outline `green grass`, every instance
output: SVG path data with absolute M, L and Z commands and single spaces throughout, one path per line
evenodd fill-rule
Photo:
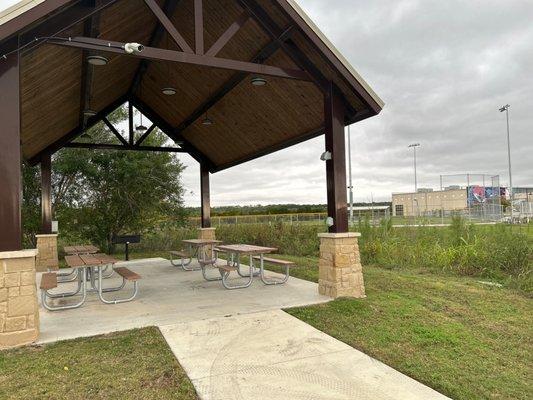
M 148 328 L 101 336 L 60 342 L 42 346 L 35 346 L 0 352 L 0 400 L 45 399 L 64 400 L 109 399 L 131 400 L 166 399 L 189 400 L 198 399 L 192 384 L 174 357 L 157 328 Z
M 511 287 L 499 288 L 478 283 L 491 278 L 458 276 L 456 271 L 447 269 L 439 270 L 418 263 L 392 264 L 385 266 L 364 266 L 364 272 L 367 294 L 366 300 L 341 299 L 322 305 L 291 309 L 287 312 L 454 399 L 466 400 L 474 399 L 517 400 L 533 398 L 533 386 L 530 382 L 533 375 L 533 305 L 529 292 L 516 290 Z M 304 257 L 281 255 L 280 258 L 294 260 L 298 266 L 291 271 L 291 276 L 318 282 L 317 256 Z M 167 251 L 134 252 L 131 258 L 167 257 Z M 434 231 L 425 229 L 415 236 L 423 245 L 432 243 Z M 489 233 L 501 228 L 487 227 L 474 231 L 475 236 L 482 234 L 485 229 Z M 532 238 L 530 227 L 520 228 L 520 232 Z
M 533 386 L 530 379 L 533 374 L 533 305 L 532 300 L 513 290 L 482 285 L 472 278 L 418 273 L 410 270 L 392 270 L 372 266 L 364 268 L 367 298 L 363 300 L 341 299 L 322 305 L 286 310 L 290 314 L 304 321 L 454 399 L 533 399 Z M 298 262 L 298 266 L 291 275 L 314 281 L 318 281 L 317 258 L 281 256 Z

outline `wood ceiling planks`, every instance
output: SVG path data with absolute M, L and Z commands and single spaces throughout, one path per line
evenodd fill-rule
M 203 115 L 183 132 L 183 136 L 217 165 L 226 165 L 261 153 L 266 149 L 289 143 L 323 126 L 323 96 L 313 83 L 269 78 L 266 87 L 253 87 L 248 76 L 209 111 L 209 116 L 216 123 L 208 127 L 201 124 Z M 30 158 L 75 128 L 79 124 L 82 51 L 56 46 L 42 45 L 23 55 L 21 76 L 22 94 L 22 143 L 24 158 Z M 177 127 L 237 73 L 232 71 L 182 64 L 151 61 L 136 94 L 172 127 Z M 120 0 L 101 13 L 99 20 L 99 38 L 113 41 L 148 43 L 158 21 L 142 0 Z M 141 60 L 131 57 L 106 53 L 109 63 L 105 67 L 94 67 L 88 108 L 99 111 L 128 93 Z M 219 53 L 218 57 L 244 61 L 249 61 L 272 40 L 251 16 Z M 236 0 L 204 0 L 204 45 L 206 52 L 226 30 L 244 12 Z M 353 89 L 300 31 L 294 30 L 293 41 L 328 79 L 336 83 L 356 110 L 365 107 Z M 171 20 L 190 46 L 195 49 L 194 14 L 194 0 L 178 0 L 178 7 Z M 289 26 L 289 18 L 270 0 L 257 0 L 282 31 Z M 280 50 L 267 60 L 265 64 L 290 68 L 298 67 Z M 178 49 L 165 32 L 156 47 Z M 162 94 L 160 89 L 170 86 L 177 89 L 177 95 L 169 97 Z M 73 28 L 68 34 L 80 35 L 83 29 L 81 25 Z M 156 0 L 162 8 L 164 0 Z

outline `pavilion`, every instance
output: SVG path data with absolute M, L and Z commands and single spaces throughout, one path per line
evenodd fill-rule
M 51 234 L 51 155 L 65 147 L 106 148 L 129 151 L 168 151 L 189 153 L 201 165 L 202 228 L 210 228 L 209 175 L 324 134 L 330 234 L 321 237 L 321 291 L 334 297 L 342 295 L 364 295 L 356 237 L 348 232 L 344 126 L 378 115 L 385 105 L 293 0 L 24 0 L 0 14 L 0 236 L 0 259 L 23 256 L 21 218 L 21 161 L 42 165 L 42 234 Z M 76 141 L 85 131 L 102 121 L 118 139 L 116 146 Z M 125 103 L 130 109 L 129 138 L 123 138 L 106 117 Z M 174 141 L 175 147 L 155 148 L 141 144 L 156 127 Z M 137 109 L 154 124 L 136 141 L 133 132 L 133 109 Z M 346 291 L 354 285 L 363 288 L 353 292 Z

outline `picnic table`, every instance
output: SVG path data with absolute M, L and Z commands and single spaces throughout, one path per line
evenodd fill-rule
M 77 245 L 75 246 L 65 246 L 64 248 L 64 252 L 68 255 L 90 254 L 94 254 L 99 252 L 99 250 L 96 246 L 90 245 Z
M 45 308 L 51 311 L 79 308 L 85 303 L 88 292 L 96 292 L 99 298 L 103 303 L 110 304 L 114 304 L 121 303 L 133 300 L 136 296 L 138 292 L 137 282 L 141 277 L 137 274 L 124 267 L 116 268 L 112 268 L 123 280 L 121 286 L 105 288 L 103 286 L 103 267 L 116 264 L 117 260 L 109 255 L 98 253 L 93 254 L 73 254 L 65 256 L 65 260 L 68 266 L 74 270 L 79 271 L 77 275 L 78 279 L 78 288 L 72 292 L 52 293 L 48 292 L 58 286 L 57 275 L 53 273 L 43 274 L 41 282 L 41 289 L 42 303 Z M 122 290 L 128 280 L 133 282 L 133 294 L 127 298 L 108 300 L 104 297 L 104 293 L 114 292 Z M 47 303 L 47 298 L 55 299 L 71 297 L 81 293 L 82 297 L 81 300 L 74 304 L 59 306 L 53 306 Z M 91 288 L 87 290 L 87 277 L 90 277 Z M 98 284 L 96 284 L 95 279 L 96 273 L 98 277 Z
M 90 245 L 76 245 L 74 246 L 65 246 L 63 249 L 66 255 L 94 254 L 99 252 L 99 250 L 96 246 Z M 62 283 L 67 282 L 71 282 L 76 280 L 78 276 L 79 270 L 74 268 L 73 271 L 66 273 L 59 273 L 57 277 L 62 278 L 58 281 Z M 103 277 L 107 278 L 112 275 L 112 270 L 110 274 Z
M 222 243 L 222 241 L 211 239 L 188 239 L 181 241 L 188 247 L 188 251 L 171 251 L 170 254 L 171 255 L 170 260 L 171 264 L 175 266 L 179 266 L 186 271 L 196 271 L 201 269 L 204 271 L 201 264 L 202 261 L 211 260 L 215 258 L 214 255 L 213 246 Z M 187 268 L 193 261 L 195 256 L 200 264 L 200 267 L 192 268 Z M 180 263 L 175 265 L 173 256 L 180 258 Z
M 248 288 L 252 283 L 254 276 L 258 276 L 254 272 L 253 258 L 257 256 L 260 262 L 259 274 L 265 284 L 264 269 L 264 255 L 278 251 L 276 248 L 242 244 L 234 244 L 232 245 L 220 245 L 215 249 L 220 252 L 224 252 L 228 254 L 228 260 L 227 265 L 218 265 L 215 267 L 219 268 L 222 278 L 222 283 L 226 289 L 231 289 L 229 290 Z M 241 277 L 249 279 L 245 284 L 232 285 L 228 284 L 227 279 L 232 271 L 236 271 Z M 249 257 L 249 274 L 242 273 L 241 268 L 241 259 L 244 255 Z

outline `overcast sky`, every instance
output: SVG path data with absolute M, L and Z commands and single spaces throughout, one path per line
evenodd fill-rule
M 370 2 L 359 0 L 298 0 L 298 2 L 385 102 L 385 110 L 378 116 L 351 127 L 353 171 L 356 201 L 389 200 L 391 192 L 412 190 L 414 185 L 412 152 L 406 147 L 415 141 L 421 144 L 418 156 L 419 187 L 438 187 L 440 174 L 483 173 L 493 175 L 500 174 L 502 183 L 508 183 L 507 150 L 505 115 L 498 112 L 500 106 L 510 103 L 513 170 L 514 186 L 533 185 L 533 0 L 462 0 L 375 0 Z M 324 138 L 320 137 L 269 156 L 216 174 L 212 176 L 212 205 L 287 203 L 326 203 L 325 164 L 318 159 L 324 148 Z M 187 190 L 186 205 L 199 205 L 199 168 L 188 155 L 181 159 L 188 167 L 184 175 L 184 183 Z M 444 184 L 466 184 L 460 180 L 449 179 Z M 14 1 L 0 0 L 1 9 L 6 7 Z

